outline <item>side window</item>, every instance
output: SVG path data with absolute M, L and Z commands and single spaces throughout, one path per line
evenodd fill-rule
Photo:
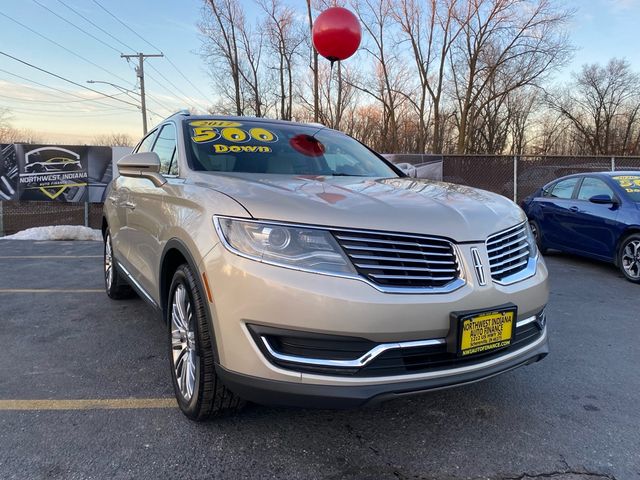
M 161 174 L 169 174 L 173 175 L 177 174 L 176 143 L 176 132 L 173 124 L 168 124 L 163 126 L 153 147 L 152 151 L 158 155 L 161 164 L 160 171 Z
M 551 197 L 562 199 L 570 199 L 576 185 L 580 178 L 579 177 L 575 177 L 560 181 L 553 186 L 551 192 Z
M 588 200 L 592 197 L 596 195 L 607 195 L 613 198 L 613 191 L 605 182 L 600 179 L 590 177 L 586 177 L 583 181 L 578 194 L 578 199 L 583 200 Z
M 151 151 L 151 147 L 155 136 L 156 130 L 154 130 L 148 134 L 141 142 L 135 153 L 142 153 Z

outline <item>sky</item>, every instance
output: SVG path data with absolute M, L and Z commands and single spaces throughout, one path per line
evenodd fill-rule
M 61 80 L 0 54 L 0 107 L 11 110 L 11 122 L 14 127 L 33 131 L 47 141 L 88 143 L 97 136 L 112 133 L 126 133 L 137 139 L 142 135 L 141 113 L 135 106 L 127 104 L 136 102 L 135 93 L 123 93 L 118 88 L 135 89 L 136 77 L 133 65 L 120 57 L 120 53 L 164 53 L 167 58 L 150 58 L 145 61 L 145 74 L 150 126 L 179 109 L 193 105 L 208 106 L 216 96 L 199 53 L 201 43 L 197 27 L 201 12 L 202 0 L 0 0 L 0 50 L 21 60 L 118 99 L 95 102 L 85 100 L 99 98 L 97 94 Z M 569 0 L 562 3 L 577 11 L 567 31 L 576 51 L 571 64 L 556 76 L 556 82 L 564 82 L 585 63 L 605 63 L 612 57 L 624 58 L 640 73 L 640 49 L 638 43 L 640 0 Z M 304 0 L 286 0 L 291 6 L 304 9 Z M 64 18 L 98 38 L 93 38 L 63 20 Z M 87 84 L 87 80 L 107 82 L 117 85 Z M 72 97 L 49 88 L 72 92 Z M 117 17 L 109 15 L 100 5 Z

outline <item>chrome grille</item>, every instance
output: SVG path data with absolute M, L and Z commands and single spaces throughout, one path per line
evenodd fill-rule
M 526 224 L 524 223 L 503 231 L 489 237 L 486 242 L 489 259 L 492 279 L 500 281 L 525 269 L 528 263 L 530 252 L 527 240 L 526 228 Z
M 348 231 L 332 231 L 334 236 L 352 262 L 359 274 L 374 283 L 383 287 L 426 288 L 443 288 L 460 277 L 460 271 L 453 245 L 447 240 L 421 236 L 378 232 Z

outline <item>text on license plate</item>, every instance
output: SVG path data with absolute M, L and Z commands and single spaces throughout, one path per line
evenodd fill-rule
M 499 312 L 484 313 L 462 320 L 461 327 L 462 331 L 461 338 L 461 353 L 463 356 L 482 352 L 508 346 L 511 342 L 513 325 L 515 311 L 497 311 Z

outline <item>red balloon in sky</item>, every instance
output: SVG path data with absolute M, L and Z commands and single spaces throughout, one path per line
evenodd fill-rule
M 341 7 L 332 7 L 321 13 L 316 19 L 313 25 L 312 32 L 313 43 L 318 53 L 332 62 L 348 58 L 354 54 L 360 45 L 362 34 L 361 27 L 357 17 L 350 11 Z

